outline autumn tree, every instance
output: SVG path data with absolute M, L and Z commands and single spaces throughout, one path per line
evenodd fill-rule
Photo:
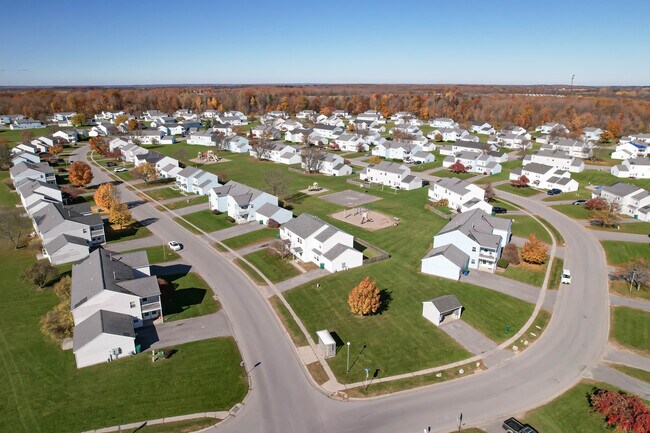
M 72 125 L 76 127 L 80 127 L 84 125 L 86 121 L 86 117 L 84 113 L 80 113 L 73 115 L 70 119 Z
M 594 211 L 592 215 L 592 220 L 600 224 L 605 227 L 612 227 L 616 225 L 621 218 L 620 215 L 620 205 L 617 203 L 612 202 L 612 203 L 607 202 L 607 207 Z
M 112 183 L 102 183 L 97 189 L 94 195 L 94 200 L 97 205 L 102 209 L 110 210 L 113 206 L 120 203 L 119 198 L 119 191 L 114 187 Z
M 522 188 L 528 186 L 530 182 L 528 178 L 524 175 L 522 175 L 518 178 L 513 180 L 511 180 L 511 184 L 516 187 Z
M 71 295 L 71 278 L 68 274 L 58 280 L 53 286 L 53 291 L 60 299 L 65 300 L 69 300 Z
M 133 169 L 132 172 L 135 177 L 142 180 L 146 183 L 153 179 L 157 176 L 157 171 L 154 164 L 148 162 L 144 162 Z
M 493 187 L 491 182 L 488 182 L 483 188 L 485 192 L 485 198 L 487 202 L 490 202 L 496 199 L 497 195 L 495 190 Z
M 127 127 L 128 131 L 134 131 L 138 129 L 139 129 L 139 122 L 135 119 L 129 119 L 127 123 Z
M 42 260 L 35 263 L 31 266 L 27 268 L 21 273 L 20 278 L 25 282 L 37 285 L 39 288 L 43 288 L 49 282 L 57 275 L 57 271 L 47 260 Z
M 378 156 L 377 155 L 373 155 L 368 159 L 368 163 L 374 165 L 381 163 L 382 159 Z
M 52 310 L 47 313 L 40 321 L 40 328 L 43 333 L 58 341 L 68 338 L 73 336 L 74 323 L 72 314 L 70 310 L 69 302 L 67 303 L 61 302 Z
M 606 130 L 601 133 L 599 140 L 600 143 L 605 144 L 609 143 L 616 139 L 616 138 L 612 132 L 608 130 Z
M 34 134 L 32 130 L 23 130 L 20 135 L 20 139 L 24 142 L 29 141 L 34 137 Z
M 602 389 L 596 389 L 590 396 L 589 400 L 594 410 L 605 416 L 605 420 L 608 426 L 615 427 L 617 431 L 623 432 L 646 433 L 650 430 L 650 410 L 638 396 L 627 394 L 621 391 L 608 390 Z
M 92 150 L 100 154 L 100 155 L 104 155 L 107 150 L 108 150 L 108 146 L 106 143 L 104 138 L 100 136 L 95 136 L 97 137 L 91 137 L 89 140 L 89 145 L 91 149 Z
M 128 121 L 128 116 L 124 115 L 121 115 L 114 118 L 114 124 L 116 127 L 125 122 Z
M 449 165 L 449 170 L 454 173 L 464 173 L 467 171 L 467 167 L 462 164 L 458 159 L 457 161 L 450 166 Z
M 604 199 L 600 197 L 596 197 L 589 200 L 584 204 L 585 208 L 589 210 L 596 211 L 607 209 L 609 206 L 608 202 Z
M 273 142 L 261 139 L 259 140 L 254 140 L 250 142 L 251 148 L 258 160 L 268 159 L 274 146 Z
M 358 315 L 367 315 L 376 313 L 379 309 L 381 305 L 381 295 L 379 290 L 376 285 L 376 280 L 371 281 L 369 277 L 367 277 L 350 291 L 348 297 L 348 304 L 352 313 Z
M 308 147 L 302 150 L 302 162 L 304 166 L 306 171 L 309 173 L 319 172 L 322 167 L 324 161 L 326 157 L 326 154 L 315 147 Z
M 80 161 L 75 161 L 70 165 L 68 178 L 72 185 L 77 186 L 85 186 L 91 183 L 93 179 L 93 175 L 91 167 L 87 163 Z
M 132 219 L 132 215 L 126 204 L 120 203 L 112 206 L 109 215 L 109 222 L 122 228 L 130 223 Z
M 14 247 L 14 249 L 18 249 L 21 245 L 24 236 L 29 233 L 31 227 L 28 220 L 22 216 L 20 211 L 15 208 L 4 208 L 0 210 L 0 238 L 10 241 Z
M 264 177 L 265 190 L 271 194 L 277 197 L 280 201 L 284 202 L 289 194 L 289 179 L 282 171 L 276 170 L 269 170 Z
M 52 146 L 51 146 L 48 150 L 50 154 L 57 156 L 61 154 L 63 152 L 64 148 L 62 144 L 56 144 Z
M 12 155 L 11 150 L 7 144 L 5 143 L 0 143 L 0 169 L 6 169 L 11 166 L 12 162 Z M 1 138 L 5 138 L 7 137 L 3 137 Z
M 502 254 L 502 258 L 506 260 L 509 263 L 513 265 L 519 265 L 520 263 L 519 249 L 516 245 L 512 243 L 508 243 L 504 248 Z
M 526 263 L 535 264 L 542 264 L 546 262 L 547 256 L 547 245 L 537 238 L 535 234 L 531 233 L 527 241 L 522 248 L 521 257 Z

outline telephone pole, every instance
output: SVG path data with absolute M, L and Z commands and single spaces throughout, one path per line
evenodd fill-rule
M 574 82 L 575 74 L 572 74 L 571 79 L 570 90 L 572 90 Z

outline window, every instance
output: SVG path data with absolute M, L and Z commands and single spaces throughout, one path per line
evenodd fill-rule
M 475 259 L 472 259 L 471 262 L 473 264 L 475 264 Z
M 131 301 L 130 304 L 130 308 L 134 308 L 136 307 L 136 303 L 135 301 Z
M 476 252 L 476 247 L 472 247 L 472 252 Z

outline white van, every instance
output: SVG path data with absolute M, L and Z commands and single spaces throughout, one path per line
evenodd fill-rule
M 571 282 L 571 275 L 570 270 L 566 269 L 565 268 L 562 272 L 561 279 L 561 283 L 564 284 L 570 284 Z

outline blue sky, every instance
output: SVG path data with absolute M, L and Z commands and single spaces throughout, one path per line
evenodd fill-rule
M 247 83 L 406 83 L 547 84 L 568 83 L 573 73 L 577 85 L 650 85 L 650 0 L 632 0 L 613 2 L 580 0 L 550 1 L 465 1 L 461 0 L 401 1 L 204 1 L 200 0 L 62 1 L 0 0 L 0 39 L 5 41 L 0 60 L 0 85 L 105 85 L 206 83 L 224 84 Z

